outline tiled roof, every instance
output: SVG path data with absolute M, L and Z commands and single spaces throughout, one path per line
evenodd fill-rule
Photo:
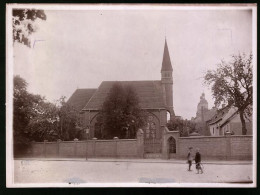
M 209 124 L 213 124 L 221 120 L 222 120 L 222 119 L 228 112 L 230 108 L 230 106 L 227 106 L 217 111 L 217 113 L 213 116 L 211 120 L 209 120 Z
M 93 95 L 94 93 L 97 89 L 77 89 L 72 95 L 67 102 L 67 103 L 71 105 L 78 111 L 82 110 L 87 103 Z
M 164 51 L 162 65 L 161 71 L 171 71 L 173 70 L 172 67 L 169 53 L 166 39 L 165 42 Z
M 238 113 L 238 109 L 234 107 L 232 107 L 231 109 L 230 107 L 229 113 L 225 115 L 227 116 L 223 117 L 223 122 L 222 120 L 221 126 L 225 125 L 225 124 L 231 120 L 233 119 L 231 118 L 234 118 Z
M 165 105 L 163 99 L 162 92 L 162 88 L 161 81 L 103 81 L 93 96 L 84 108 L 86 110 L 94 110 L 101 109 L 104 102 L 110 90 L 114 83 L 119 82 L 122 86 L 126 86 L 129 85 L 133 87 L 136 92 L 139 99 L 139 104 L 141 108 L 146 109 L 152 109 L 165 108 Z

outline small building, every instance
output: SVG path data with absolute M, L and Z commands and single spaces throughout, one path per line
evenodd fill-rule
M 242 125 L 239 114 L 237 111 L 237 108 L 236 108 L 232 106 L 226 106 L 218 111 L 216 115 L 210 120 L 207 122 L 210 130 L 210 135 L 213 136 L 221 136 L 225 135 L 226 132 L 229 132 L 233 135 L 242 135 Z M 249 117 L 249 119 L 245 118 L 247 131 L 247 135 L 252 135 L 252 120 L 251 122 L 252 117 Z
M 206 122 L 208 125 L 207 124 L 208 128 L 209 126 L 210 136 L 220 136 L 224 135 L 223 129 L 222 131 L 221 128 L 220 128 L 222 120 L 227 113 L 228 113 L 229 109 L 230 108 L 226 106 L 219 110 L 217 112 L 211 119 Z

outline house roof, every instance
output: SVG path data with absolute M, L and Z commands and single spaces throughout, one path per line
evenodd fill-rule
M 74 93 L 72 95 L 67 102 L 67 103 L 71 105 L 78 111 L 82 110 L 87 103 L 93 95 L 94 93 L 97 89 L 76 89 Z
M 238 110 L 235 108 L 229 110 L 232 112 L 224 118 L 223 119 L 222 124 L 219 126 L 222 126 L 229 122 L 231 120 L 238 114 Z
M 114 83 L 119 82 L 122 86 L 126 86 L 128 85 L 132 86 L 135 90 L 139 99 L 139 103 L 141 108 L 146 109 L 154 109 L 165 108 L 164 100 L 162 94 L 163 94 L 161 81 L 157 81 L 153 80 L 155 81 L 103 81 L 97 90 L 89 101 L 84 108 L 84 110 L 97 110 L 101 109 L 104 102 L 108 94 Z
M 209 126 L 210 125 L 214 124 L 220 121 L 228 112 L 230 108 L 230 106 L 227 106 L 217 111 L 217 113 L 211 118 L 212 119 L 207 122 L 209 122 Z
M 165 38 L 165 42 L 164 51 L 162 65 L 161 71 L 171 71 L 173 70 L 172 67 L 169 53 L 166 39 Z

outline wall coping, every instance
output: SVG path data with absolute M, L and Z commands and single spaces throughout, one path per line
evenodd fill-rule
M 46 142 L 31 142 L 31 144 L 49 144 L 64 143 L 76 143 L 74 142 L 79 143 L 94 142 L 94 141 L 97 142 L 113 142 L 117 141 L 118 142 L 131 141 L 135 141 L 138 139 L 118 139 L 104 140 L 100 140 L 96 139 L 98 140 L 87 140 L 81 141 L 83 140 L 79 141 L 62 141 Z
M 216 138 L 230 138 L 241 137 L 245 137 L 250 138 L 254 136 L 251 135 L 232 135 L 228 136 L 199 136 L 185 137 L 179 137 L 179 139 L 198 139 L 209 138 L 213 138 L 211 139 Z

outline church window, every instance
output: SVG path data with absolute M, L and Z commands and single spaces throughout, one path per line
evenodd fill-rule
M 147 139 L 151 139 L 156 137 L 156 125 L 153 121 L 154 116 L 153 118 L 153 116 L 148 116 L 148 121 L 145 131 L 145 138 Z
M 167 121 L 171 120 L 170 119 L 170 113 L 171 112 L 167 111 Z

